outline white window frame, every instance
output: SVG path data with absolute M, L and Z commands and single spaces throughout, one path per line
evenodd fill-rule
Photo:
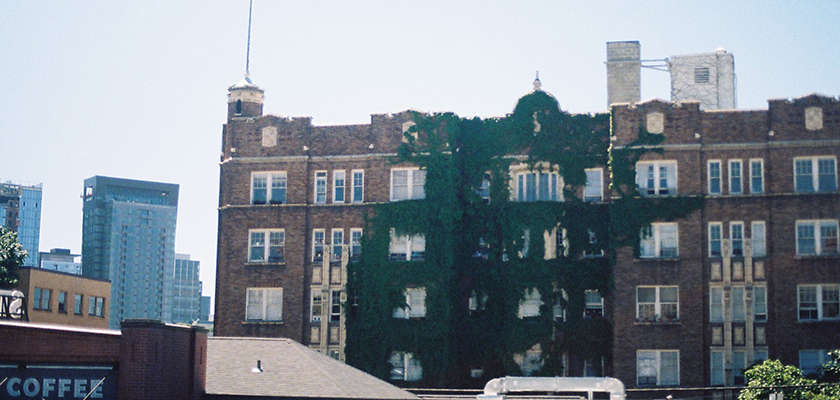
M 312 242 L 312 248 L 311 259 L 313 263 L 321 263 L 323 262 L 326 244 L 325 240 L 326 238 L 326 233 L 325 229 L 313 229 Z M 320 248 L 320 254 L 321 256 L 319 260 L 318 256 L 318 248 Z
M 642 386 L 646 387 L 655 386 L 679 386 L 680 376 L 680 363 L 679 350 L 662 350 L 646 349 L 644 350 L 637 350 L 636 358 L 637 372 L 636 370 L 637 380 L 637 386 Z M 663 368 L 662 363 L 662 355 L 665 353 L 672 353 L 676 355 L 676 382 L 663 382 L 663 369 L 669 369 L 670 367 Z M 645 376 L 656 378 L 654 383 L 642 383 L 641 379 L 642 377 L 641 373 L 643 368 L 653 368 L 656 376 L 648 375 Z M 653 355 L 653 359 L 646 357 L 645 360 L 651 360 L 653 365 L 646 366 L 641 363 L 643 355 Z
M 425 238 L 423 234 L 409 235 L 397 235 L 395 229 L 392 228 L 390 234 L 389 257 L 390 261 L 421 261 L 425 260 Z M 404 251 L 399 251 L 399 248 L 395 249 L 395 246 L 403 247 Z
M 395 201 L 419 199 L 425 199 L 425 187 L 426 171 L 417 167 L 405 167 L 403 168 L 395 168 L 391 169 L 390 191 L 390 201 Z M 397 197 L 395 190 L 395 174 L 398 173 L 406 172 L 406 193 L 405 197 Z M 419 184 L 415 181 L 422 181 Z
M 344 170 L 333 170 L 333 203 L 339 204 L 346 202 L 346 186 L 347 188 L 346 171 Z
M 584 295 L 584 317 L 587 318 L 599 317 L 604 315 L 604 299 L 598 290 L 585 290 Z M 591 295 L 597 295 L 598 299 L 597 301 L 592 301 Z
M 315 171 L 314 173 L 313 200 L 313 204 L 326 204 L 327 202 L 328 185 L 327 178 L 327 170 L 321 170 L 319 171 Z
M 708 222 L 708 250 L 710 258 L 718 258 L 722 257 L 723 245 L 723 233 L 722 222 Z M 715 246 L 717 249 L 715 252 Z
M 743 286 L 732 286 L 730 290 L 730 299 L 731 317 L 733 322 L 745 322 L 748 313 L 746 303 L 746 288 Z
M 840 254 L 840 243 L 838 220 L 824 219 L 822 220 L 796 220 L 795 228 L 796 244 L 796 252 L 797 256 L 816 256 L 835 255 Z M 814 252 L 805 252 L 800 243 L 802 231 L 802 227 L 810 227 L 813 232 Z M 834 237 L 824 237 L 823 227 L 831 229 L 833 226 Z M 833 247 L 831 244 L 833 241 Z
M 392 366 L 390 377 L 391 380 L 409 381 L 417 381 L 422 379 L 422 366 L 419 360 L 412 353 L 399 351 L 394 351 L 389 358 L 389 362 Z
M 744 257 L 744 237 L 745 239 L 744 223 L 740 221 L 733 221 L 729 223 L 730 252 L 732 257 Z
M 314 323 L 318 323 L 322 321 L 324 303 L 323 300 L 323 294 L 320 288 L 313 288 L 311 292 L 310 311 L 310 322 Z
M 766 322 L 767 320 L 768 312 L 767 287 L 764 285 L 754 285 L 752 292 L 752 312 L 755 322 Z
M 518 317 L 521 319 L 531 317 L 538 317 L 540 314 L 540 309 L 543 304 L 539 290 L 536 288 L 532 288 L 525 291 L 519 302 L 518 313 Z
M 250 200 L 250 205 L 271 204 L 285 204 L 288 195 L 287 188 L 287 175 L 286 171 L 255 171 L 251 173 Z M 255 185 L 258 178 L 264 179 L 264 186 L 260 189 L 265 190 L 265 203 L 257 203 L 255 199 Z
M 722 185 L 722 164 L 721 160 L 708 160 L 707 165 L 708 191 L 709 195 L 721 195 L 723 186 Z M 717 168 L 716 175 L 713 174 L 713 165 Z M 716 181 L 716 187 L 712 184 Z
M 329 323 L 336 323 L 340 322 L 342 313 L 342 297 L 341 299 L 342 289 L 333 289 L 330 291 L 329 316 Z
M 728 171 L 729 195 L 739 195 L 744 193 L 743 182 L 743 164 L 741 160 L 737 159 L 738 160 L 728 160 Z
M 514 190 L 512 194 L 515 201 L 520 202 L 549 201 L 564 201 L 563 191 L 564 181 L 557 171 L 549 171 L 540 169 L 530 170 L 521 166 L 513 169 L 513 182 Z M 529 187 L 533 186 L 533 196 L 530 195 Z M 528 180 L 530 176 L 533 176 L 533 181 Z M 544 195 L 541 195 L 543 190 L 545 191 Z M 545 176 L 545 182 L 542 181 Z
M 823 321 L 835 321 L 840 320 L 840 312 L 836 315 L 832 315 L 826 316 L 827 310 L 826 304 L 830 302 L 833 305 L 839 301 L 829 298 L 832 297 L 836 298 L 840 297 L 840 284 L 804 284 L 797 286 L 797 313 L 798 321 L 802 322 Z M 807 289 L 805 288 L 814 290 L 813 308 L 809 306 L 808 310 L 816 311 L 816 318 L 803 318 L 803 289 Z M 833 293 L 826 301 L 826 293 L 834 292 Z M 832 308 L 840 307 L 839 305 Z
M 285 263 L 285 229 L 250 229 L 248 236 L 248 250 L 247 259 L 249 263 Z M 253 258 L 252 250 L 257 247 L 262 247 L 263 257 L 260 259 Z M 280 260 L 271 260 L 271 249 L 279 246 Z M 261 235 L 261 240 L 255 244 L 256 235 Z
M 246 289 L 245 316 L 245 321 L 266 322 L 282 322 L 283 300 L 283 287 L 249 287 Z M 270 298 L 274 300 L 279 299 L 279 303 L 268 304 Z M 255 297 L 259 293 L 259 298 Z
M 680 320 L 679 303 L 679 286 L 675 285 L 641 285 L 636 287 L 636 320 L 642 322 L 676 322 Z M 639 298 L 640 289 L 654 289 L 654 302 L 642 302 Z M 676 301 L 666 301 L 662 299 L 662 289 L 676 289 Z M 676 316 L 667 317 L 663 317 L 663 312 L 664 306 L 673 306 L 675 311 Z M 642 311 L 643 305 L 647 310 L 652 305 L 653 317 L 652 319 L 644 317 Z
M 360 169 L 353 169 L 351 172 L 352 185 L 351 198 L 352 203 L 364 203 L 364 170 Z
M 813 156 L 811 157 L 796 157 L 793 159 L 794 189 L 795 193 L 814 193 L 837 192 L 837 159 L 833 156 Z M 833 182 L 828 183 L 834 187 L 820 188 L 820 161 L 829 160 L 832 162 L 833 174 Z M 807 181 L 807 176 L 810 176 L 811 184 L 810 190 L 804 190 L 805 188 L 800 189 L 797 183 L 801 175 Z M 797 169 L 797 162 L 808 161 L 810 171 L 801 173 Z
M 392 314 L 393 318 L 402 319 L 421 319 L 426 317 L 426 301 L 427 295 L 425 287 L 411 287 L 404 290 L 405 302 L 404 307 L 398 307 L 394 309 Z
M 332 229 L 331 234 L 331 241 L 330 262 L 340 262 L 342 257 L 343 248 L 344 242 L 344 230 L 340 228 L 336 229 Z
M 349 248 L 351 260 L 359 260 L 361 256 L 362 252 L 362 248 L 363 228 L 350 228 L 350 244 Z
M 679 227 L 677 222 L 661 222 L 657 223 L 652 223 L 650 227 L 650 236 L 645 228 L 640 233 L 640 258 L 663 259 L 674 259 L 679 258 Z M 674 231 L 674 241 L 673 254 L 671 254 L 671 247 L 663 247 L 663 237 L 662 232 L 665 227 L 673 227 Z M 645 248 L 650 248 L 653 252 L 653 254 L 644 253 Z
M 763 221 L 751 221 L 751 238 L 752 254 L 753 258 L 762 258 L 767 256 L 767 244 L 766 240 L 767 234 L 766 229 L 766 223 Z
M 603 201 L 604 191 L 603 168 L 591 168 L 585 170 L 587 180 L 584 189 L 583 195 L 584 201 L 598 202 Z M 594 178 L 595 182 L 589 179 Z M 597 187 L 595 184 L 597 181 Z
M 724 288 L 719 286 L 712 286 L 709 290 L 709 295 L 710 299 L 709 304 L 709 322 L 724 322 Z
M 764 175 L 764 164 L 762 158 L 754 158 L 749 160 L 749 172 L 750 190 L 750 194 L 762 194 L 765 192 Z
M 639 161 L 636 165 L 636 182 L 639 192 L 643 196 L 672 196 L 678 194 L 678 165 L 676 160 L 659 160 L 655 161 Z M 662 168 L 665 168 L 665 188 L 661 188 L 663 181 Z M 650 167 L 652 167 L 653 177 L 650 176 Z M 649 183 L 653 183 L 654 187 L 649 187 Z M 672 173 L 668 172 L 670 168 Z M 644 170 L 644 174 L 640 173 Z

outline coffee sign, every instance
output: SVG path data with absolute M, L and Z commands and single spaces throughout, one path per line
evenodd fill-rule
M 18 365 L 0 364 L 0 399 L 117 399 L 117 387 L 118 375 L 116 370 L 111 366 L 48 365 Z

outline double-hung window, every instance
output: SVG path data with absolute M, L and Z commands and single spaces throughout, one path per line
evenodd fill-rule
M 544 201 L 562 201 L 562 189 L 563 185 L 562 180 L 558 174 L 554 172 L 541 172 L 528 171 L 516 174 L 516 200 L 521 202 Z
M 425 185 L 426 171 L 418 168 L 398 168 L 391 170 L 391 201 L 396 201 L 414 199 L 425 199 Z
M 325 234 L 325 229 L 313 229 L 313 245 L 312 262 L 323 262 L 324 258 Z
M 50 301 L 51 289 L 36 288 L 35 287 L 33 291 L 33 299 L 32 303 L 33 305 L 33 309 L 40 310 L 50 310 Z
M 535 288 L 533 288 L 524 292 L 523 297 L 520 301 L 518 314 L 519 318 L 536 317 L 540 315 L 540 308 L 543 304 L 540 292 Z
M 763 159 L 752 159 L 749 161 L 750 169 L 750 194 L 759 194 L 764 193 L 764 178 Z
M 75 294 L 74 299 L 74 314 L 78 315 L 82 315 L 83 305 L 83 295 L 81 294 Z
M 679 290 L 678 286 L 637 286 L 637 320 L 643 322 L 670 322 L 679 320 Z
M 829 354 L 829 350 L 825 349 L 808 349 L 808 350 L 799 350 L 799 367 L 803 374 L 804 375 L 817 374 L 819 371 L 821 366 L 831 360 L 831 356 Z
M 798 317 L 799 321 L 811 321 L 836 320 L 840 319 L 840 285 L 836 284 L 816 284 L 814 285 L 800 285 L 797 287 L 798 295 Z
M 248 261 L 256 263 L 266 262 L 271 263 L 284 263 L 285 237 L 285 233 L 283 229 L 268 229 L 266 230 L 253 230 L 249 231 L 250 238 L 249 241 L 249 250 Z
M 722 256 L 722 224 L 719 222 L 710 222 L 708 230 L 709 238 L 709 257 L 716 258 Z
M 247 288 L 246 297 L 246 321 L 282 321 L 282 305 L 283 301 L 282 288 Z
M 341 290 L 334 290 L 336 289 L 330 291 L 330 311 L 329 322 L 340 322 L 341 314 Z
M 104 317 L 105 298 L 101 297 L 94 296 L 90 296 L 89 301 L 89 309 L 88 315 L 93 316 Z
M 767 290 L 766 286 L 754 286 L 752 295 L 753 301 L 753 308 L 754 320 L 757 322 L 763 322 L 767 320 Z
M 746 317 L 745 288 L 742 286 L 733 286 L 731 289 L 730 294 L 732 317 L 732 321 L 741 322 L 745 321 Z
M 751 224 L 751 234 L 752 256 L 758 258 L 765 257 L 767 253 L 766 236 L 766 225 L 764 221 L 753 221 Z
M 364 170 L 352 170 L 352 203 L 364 203 Z
M 346 175 L 346 171 L 342 170 L 334 170 L 333 173 L 333 203 L 344 203 L 345 201 Z
M 745 254 L 743 253 L 744 243 L 744 226 L 743 222 L 730 222 L 729 226 L 730 228 L 730 233 L 731 255 L 734 257 L 741 257 Z
M 400 307 L 394 308 L 393 313 L 393 318 L 404 319 L 415 319 L 424 318 L 426 315 L 426 290 L 423 286 L 416 288 L 407 288 L 404 293 L 405 295 L 405 305 Z
M 391 366 L 390 380 L 413 381 L 417 381 L 422 379 L 422 367 L 420 361 L 411 353 L 399 351 L 394 351 L 389 358 L 389 362 Z
M 351 228 L 350 260 L 357 261 L 361 258 L 362 250 L 362 238 L 363 232 L 362 228 Z
M 282 204 L 286 203 L 287 176 L 285 171 L 279 171 L 275 172 L 253 172 L 251 176 L 251 204 Z
M 641 233 L 640 250 L 640 257 L 645 258 L 678 258 L 678 227 L 677 223 L 654 223 L 647 229 L 643 229 Z
M 322 293 L 318 288 L 313 288 L 311 295 L 310 312 L 310 321 L 314 323 L 320 322 L 322 320 L 323 308 L 323 298 Z
M 797 255 L 803 256 L 816 255 L 833 255 L 838 254 L 838 220 L 797 220 L 796 225 Z
M 603 298 L 598 290 L 585 290 L 585 303 L 584 316 L 587 318 L 591 318 L 595 317 L 602 316 L 604 312 L 604 302 Z
M 637 386 L 674 386 L 679 385 L 679 350 L 637 350 Z
M 314 203 L 319 204 L 325 204 L 327 197 L 327 171 L 315 171 L 314 194 Z
M 584 201 L 601 201 L 603 198 L 603 168 L 595 168 L 585 170 L 587 180 L 584 189 Z
M 837 192 L 837 184 L 836 161 L 834 157 L 811 157 L 807 158 L 794 158 L 794 178 L 795 192 L 800 193 L 823 192 Z
M 390 260 L 395 261 L 421 261 L 425 259 L 425 238 L 423 234 L 411 235 L 397 235 L 394 229 L 391 230 L 390 251 Z
M 652 162 L 638 162 L 636 166 L 636 181 L 640 194 L 644 196 L 671 195 L 677 194 L 677 165 L 676 161 L 656 161 Z
M 721 181 L 722 177 L 721 162 L 720 160 L 709 160 L 708 163 L 708 190 L 710 195 L 720 195 L 722 192 L 722 186 Z
M 67 311 L 67 292 L 61 291 L 59 291 L 58 300 L 57 311 L 62 313 L 66 313 Z
M 710 322 L 724 322 L 723 303 L 723 291 L 724 291 L 722 287 L 710 287 L 710 311 L 709 318 Z
M 332 247 L 331 256 L 330 260 L 334 262 L 341 261 L 342 256 L 342 252 L 344 241 L 344 231 L 341 229 L 332 229 Z
M 729 160 L 729 194 L 734 195 L 743 193 L 742 176 L 742 164 L 741 160 Z

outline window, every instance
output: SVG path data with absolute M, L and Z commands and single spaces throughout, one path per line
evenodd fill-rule
M 523 353 L 513 353 L 513 361 L 519 366 L 523 376 L 530 376 L 541 370 L 545 363 L 542 356 L 541 344 L 537 343 Z
M 90 296 L 89 303 L 88 315 L 93 316 L 104 317 L 104 308 L 105 298 L 101 297 L 94 296 Z
M 67 292 L 61 291 L 60 292 L 59 290 L 57 311 L 62 313 L 66 313 L 67 311 L 66 305 L 67 297 Z
M 644 196 L 665 195 L 675 195 L 677 192 L 677 165 L 676 161 L 657 161 L 655 162 L 638 162 L 636 167 L 637 183 L 640 194 Z
M 679 320 L 679 291 L 678 286 L 637 286 L 637 320 L 641 322 L 671 322 Z
M 729 226 L 730 228 L 730 233 L 731 255 L 734 257 L 743 257 L 743 243 L 744 235 L 743 228 L 744 226 L 742 222 L 730 222 Z
M 393 317 L 400 319 L 416 319 L 425 318 L 426 312 L 426 307 L 425 303 L 426 297 L 426 289 L 422 287 L 417 288 L 407 288 L 405 291 L 405 307 L 398 307 L 393 310 Z
M 423 235 L 419 234 L 411 236 L 405 235 L 397 235 L 394 229 L 391 230 L 390 251 L 390 260 L 395 261 L 421 261 L 425 259 L 425 239 Z
M 795 192 L 800 193 L 823 192 L 837 192 L 836 160 L 832 157 L 812 157 L 810 158 L 800 158 L 794 159 L 794 166 Z
M 598 240 L 597 233 L 591 230 L 587 230 L 588 240 L 588 244 L 586 248 L 583 253 L 583 256 L 588 258 L 595 257 L 600 257 L 604 256 L 604 249 L 598 245 Z M 547 247 L 551 243 L 548 239 L 545 242 Z M 563 245 L 563 248 L 567 248 L 569 246 Z M 557 239 L 554 239 L 555 244 Z M 554 251 L 556 252 L 556 248 Z
M 751 225 L 751 237 L 752 251 L 753 257 L 759 258 L 760 257 L 765 257 L 767 253 L 766 244 L 766 227 L 765 222 L 761 221 L 754 221 Z
M 815 285 L 800 285 L 797 287 L 798 293 L 798 317 L 799 321 L 809 321 L 836 320 L 840 319 L 840 285 L 834 284 L 817 284 Z
M 637 386 L 674 386 L 679 385 L 679 352 L 676 350 L 639 350 L 637 353 Z
M 767 288 L 764 286 L 755 286 L 753 289 L 753 304 L 754 320 L 757 322 L 767 321 Z
M 282 288 L 247 288 L 246 304 L 246 321 L 282 321 L 282 304 L 283 300 L 282 293 Z
M 410 168 L 406 169 L 391 169 L 391 201 L 396 201 L 412 199 L 425 199 L 424 185 L 425 186 L 426 171 L 415 168 Z
M 83 305 L 83 295 L 81 294 L 75 294 L 74 303 L 74 314 L 78 315 L 82 315 Z
M 584 317 L 589 318 L 603 316 L 604 307 L 604 303 L 603 298 L 598 290 L 585 290 L 585 304 Z
M 596 168 L 594 169 L 585 169 L 587 181 L 584 190 L 584 201 L 601 201 L 603 198 L 603 168 Z
M 716 350 L 711 352 L 711 356 L 710 360 L 711 366 L 710 384 L 714 386 L 720 386 L 725 384 L 725 380 L 724 357 L 724 352 Z
M 322 293 L 318 288 L 313 288 L 311 296 L 310 319 L 311 322 L 316 323 L 321 321 L 323 312 L 323 302 Z
M 329 322 L 335 323 L 336 322 L 340 322 L 341 314 L 341 290 L 332 290 L 330 293 L 330 318 Z
M 325 204 L 327 195 L 327 171 L 315 171 L 314 194 L 314 203 L 319 204 Z
M 343 244 L 344 244 L 343 236 L 344 232 L 342 229 L 332 229 L 332 242 L 331 261 L 336 262 L 341 261 L 342 257 Z
M 709 222 L 709 257 L 722 257 L 722 250 L 721 246 L 722 242 L 722 224 L 719 222 Z
M 652 223 L 649 229 L 644 229 L 641 234 L 640 249 L 640 257 L 645 258 L 674 258 L 678 257 L 678 228 L 677 223 Z
M 736 194 L 743 194 L 742 181 L 742 164 L 741 160 L 729 160 L 729 193 L 733 195 Z
M 595 359 L 588 359 L 584 360 L 583 369 L 583 377 L 604 377 L 604 357 Z
M 364 203 L 364 170 L 352 170 L 352 203 Z
M 722 193 L 721 176 L 721 161 L 718 160 L 708 161 L 708 183 L 709 187 L 708 189 L 710 195 L 719 195 Z
M 342 170 L 337 170 L 333 172 L 333 190 L 334 188 L 333 201 L 335 203 L 345 203 L 345 187 L 346 183 L 345 175 L 346 177 L 346 172 Z
M 802 221 L 798 220 L 796 223 L 797 255 L 803 256 L 812 255 L 833 255 L 838 254 L 838 224 L 837 220 L 811 220 Z
M 710 322 L 724 322 L 723 309 L 723 287 L 710 287 Z
M 249 253 L 248 261 L 256 263 L 284 263 L 285 234 L 283 229 L 274 229 L 272 230 L 250 230 Z
M 803 374 L 804 375 L 810 375 L 817 374 L 822 365 L 831 360 L 829 353 L 830 350 L 824 349 L 818 349 L 814 350 L 799 350 L 799 367 Z
M 710 83 L 710 69 L 707 67 L 695 67 L 694 72 L 694 80 L 696 84 L 706 84 Z
M 36 286 L 33 293 L 33 309 L 40 310 L 50 310 L 50 304 L 51 290 L 49 289 L 37 288 Z
M 750 194 L 760 194 L 764 192 L 764 182 L 763 159 L 753 159 L 749 161 L 750 163 Z
M 251 204 L 282 204 L 286 203 L 286 194 L 287 180 L 285 171 L 277 172 L 253 172 L 251 178 Z
M 548 173 L 544 172 L 523 172 L 515 175 L 516 179 L 516 201 L 526 202 L 539 201 L 562 201 L 562 180 L 557 173 L 552 172 Z
M 391 372 L 390 379 L 394 380 L 411 381 L 417 381 L 422 379 L 422 367 L 420 361 L 411 353 L 396 351 L 391 354 L 389 361 L 391 365 Z
M 737 322 L 741 322 L 745 321 L 746 313 L 745 292 L 745 288 L 740 286 L 732 287 L 730 292 L 731 298 L 732 320 Z
M 481 182 L 476 192 L 482 198 L 485 203 L 489 202 L 490 196 L 490 174 L 484 174 Z
M 322 262 L 324 258 L 325 233 L 325 229 L 313 229 L 313 253 L 312 258 L 313 262 Z
M 540 315 L 540 308 L 543 304 L 540 293 L 536 288 L 533 288 L 524 292 L 523 297 L 520 301 L 518 314 L 519 318 L 536 317 Z
M 744 350 L 734 350 L 732 353 L 732 362 L 733 384 L 736 385 L 742 385 L 745 383 L 744 378 L 744 371 L 747 367 L 746 362 L 746 358 Z
M 362 252 L 362 238 L 363 230 L 360 228 L 351 228 L 351 235 L 350 258 L 352 261 L 356 261 L 360 260 Z

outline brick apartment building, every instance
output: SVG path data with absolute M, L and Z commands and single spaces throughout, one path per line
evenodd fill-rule
M 79 275 L 39 268 L 24 267 L 19 269 L 19 281 L 18 288 L 24 295 L 26 299 L 28 320 L 34 323 L 46 323 L 104 329 L 108 327 L 108 319 L 110 302 L 111 286 L 110 281 L 84 277 Z
M 607 144 L 596 164 L 566 167 L 586 177 L 563 177 L 551 163 L 552 153 L 533 158 L 534 150 L 504 155 L 490 182 L 503 182 L 512 206 L 489 194 L 498 186 L 480 179 L 467 192 L 481 196 L 468 210 L 501 208 L 519 214 L 492 220 L 503 233 L 496 243 L 485 243 L 485 237 L 458 238 L 459 231 L 450 232 L 455 245 L 408 225 L 390 231 L 376 218 L 413 208 L 394 204 L 405 199 L 421 205 L 442 176 L 400 159 L 400 146 L 411 145 L 417 120 L 412 112 L 372 116 L 370 125 L 313 126 L 310 119 L 262 115 L 263 91 L 247 78 L 229 88 L 228 119 L 223 129 L 220 194 L 215 335 L 287 337 L 382 377 L 425 385 L 478 385 L 500 374 L 612 375 L 630 388 L 729 386 L 743 384 L 743 368 L 769 356 L 812 372 L 827 350 L 840 347 L 838 227 L 837 156 L 840 151 L 840 101 L 815 94 L 792 100 L 771 100 L 766 111 L 700 111 L 699 103 L 654 101 L 613 105 L 610 116 L 593 116 L 589 132 L 611 131 L 612 151 L 634 151 L 631 182 L 610 182 L 618 164 L 607 164 Z M 660 217 L 628 236 L 632 245 L 607 235 L 623 215 L 618 207 L 626 194 L 644 207 L 673 200 L 686 205 L 680 212 L 644 211 Z M 590 229 L 561 231 L 555 221 L 532 220 L 511 236 L 504 221 L 521 221 L 530 212 L 558 210 L 565 206 L 599 211 Z M 506 285 L 481 289 L 484 264 L 501 274 Z M 537 283 L 529 265 L 560 272 Z M 536 83 L 534 93 L 520 99 L 520 103 L 547 98 Z M 483 346 L 501 347 L 496 358 L 482 358 Z M 537 112 L 529 126 L 535 138 L 541 136 Z M 509 344 L 499 338 L 533 337 L 541 338 Z M 481 325 L 494 312 L 504 324 Z M 410 212 L 390 221 L 417 221 Z M 440 154 L 456 154 L 461 148 L 444 147 Z M 642 133 L 657 140 L 639 145 Z M 588 349 L 607 343 L 605 354 Z M 380 339 L 360 344 L 355 336 Z M 572 269 L 565 276 L 562 265 L 593 270 Z M 435 269 L 437 261 L 452 268 Z M 604 320 L 609 331 L 598 330 Z M 444 373 L 459 377 L 446 381 Z

